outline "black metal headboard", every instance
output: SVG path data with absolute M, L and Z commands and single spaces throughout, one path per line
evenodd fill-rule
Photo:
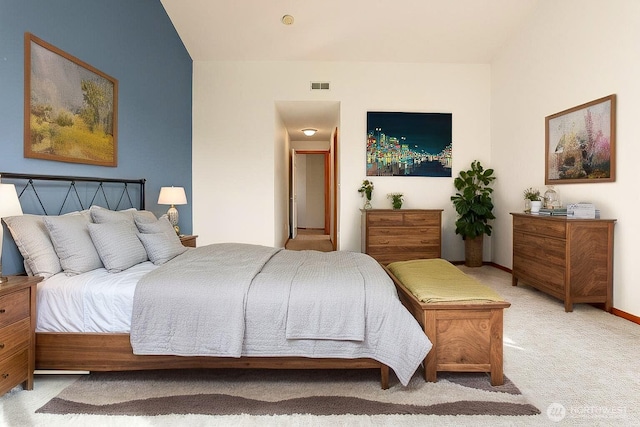
M 31 212 L 47 215 L 61 215 L 68 203 L 76 203 L 80 209 L 87 209 L 94 204 L 100 204 L 111 210 L 118 210 L 130 207 L 145 209 L 145 191 L 146 179 L 122 179 L 68 176 L 24 174 L 20 173 L 0 172 L 0 180 L 5 180 L 15 184 L 23 209 L 25 204 L 24 197 L 26 193 L 33 193 L 32 204 L 43 212 Z M 37 190 L 53 183 L 62 183 L 57 189 L 55 197 L 59 197 L 63 199 L 56 212 L 51 212 L 51 202 L 46 203 Z M 134 204 L 131 196 L 132 192 L 138 195 L 138 203 Z M 80 182 L 84 187 L 79 191 Z M 50 195 L 47 199 L 51 199 Z

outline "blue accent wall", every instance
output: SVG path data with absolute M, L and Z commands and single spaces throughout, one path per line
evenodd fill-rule
M 159 0 L 0 0 L 0 171 L 8 172 L 116 178 L 147 178 L 146 207 L 158 215 L 165 213 L 168 207 L 156 205 L 161 186 L 181 186 L 185 188 L 189 205 L 179 206 L 181 231 L 186 234 L 192 233 L 192 175 L 191 171 L 192 109 L 192 60 Z M 118 80 L 118 167 L 106 167 L 23 158 L 24 64 L 24 32 L 29 32 Z M 15 273 L 14 248 L 7 248 L 7 236 L 5 236 L 3 271 L 6 275 Z

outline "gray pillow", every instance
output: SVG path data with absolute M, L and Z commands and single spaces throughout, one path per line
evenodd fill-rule
M 48 231 L 56 253 L 57 253 L 63 271 L 69 276 L 79 274 L 99 268 L 104 267 L 89 234 L 88 225 L 90 222 L 89 216 L 84 214 L 74 214 L 55 217 L 44 217 L 43 220 Z
M 137 236 L 137 229 L 130 221 L 120 221 L 101 224 L 88 223 L 88 227 L 91 238 L 101 260 L 107 270 L 112 273 L 120 272 L 142 262 L 147 261 L 148 257 L 145 248 Z
M 166 217 L 162 217 L 154 222 L 146 222 L 136 218 L 135 222 L 137 227 L 140 232 L 138 236 L 142 242 L 146 250 L 150 261 L 157 265 L 164 263 L 187 250 L 182 244 L 173 227 Z
M 175 239 L 172 238 L 165 233 L 138 233 L 138 237 L 144 246 L 150 261 L 155 265 L 159 265 L 163 264 L 188 250 L 188 248 L 182 245 L 174 232 Z
M 141 233 L 165 233 L 179 242 L 179 238 L 175 230 L 167 218 L 163 216 L 156 221 L 150 222 L 138 219 L 135 220 L 135 223 L 138 229 Z
M 26 214 L 24 215 L 7 217 L 3 218 L 24 260 L 25 270 L 29 275 L 40 276 L 46 279 L 51 276 L 62 271 L 59 259 L 56 253 L 43 220 L 44 216 Z
M 156 219 L 155 215 L 149 211 L 138 211 L 134 208 L 118 211 L 114 211 L 95 205 L 90 207 L 89 212 L 90 210 L 91 217 L 94 223 L 103 223 L 123 221 L 129 221 L 133 226 L 135 217 L 155 221 Z

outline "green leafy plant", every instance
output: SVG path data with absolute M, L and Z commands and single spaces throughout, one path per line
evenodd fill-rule
M 495 218 L 493 211 L 494 207 L 491 196 L 493 189 L 488 186 L 496 179 L 493 169 L 484 169 L 478 160 L 471 162 L 471 168 L 465 171 L 461 171 L 454 181 L 454 186 L 458 192 L 451 198 L 459 219 L 454 223 L 456 227 L 455 232 L 463 237 L 463 239 L 474 238 L 485 234 L 490 236 L 492 231 L 492 226 L 487 222 Z
M 389 193 L 386 197 L 392 200 L 392 205 L 393 209 L 401 209 L 403 201 L 403 194 L 401 193 Z
M 364 180 L 361 186 L 358 190 L 358 192 L 360 192 L 362 196 L 366 196 L 367 200 L 371 201 L 372 194 L 374 187 L 374 183 L 368 180 Z
M 536 201 L 542 200 L 541 199 L 540 191 L 531 187 L 524 190 L 523 194 L 525 200 Z

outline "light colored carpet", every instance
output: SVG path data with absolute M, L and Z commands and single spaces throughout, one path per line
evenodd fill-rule
M 330 240 L 330 235 L 325 235 L 323 230 L 309 229 L 298 229 L 297 234 L 295 239 L 291 239 L 287 241 L 285 248 L 291 250 L 314 250 L 326 252 L 330 252 L 333 251 L 333 246 Z
M 505 373 L 528 400 L 542 411 L 540 415 L 520 417 L 490 416 L 382 415 L 351 415 L 329 416 L 295 415 L 262 416 L 234 415 L 213 417 L 205 415 L 175 415 L 148 417 L 37 414 L 34 412 L 76 380 L 79 376 L 36 376 L 35 389 L 29 392 L 16 389 L 0 398 L 0 425 L 7 426 L 177 426 L 187 425 L 192 426 L 323 426 L 327 425 L 358 426 L 547 426 L 640 426 L 640 358 L 638 354 L 640 339 L 640 326 L 587 305 L 575 304 L 573 313 L 565 313 L 562 303 L 525 285 L 511 287 L 511 275 L 493 267 L 468 268 L 460 265 L 461 269 L 496 290 L 513 304 L 505 312 L 504 347 Z M 269 395 L 269 387 L 261 386 L 259 392 Z

